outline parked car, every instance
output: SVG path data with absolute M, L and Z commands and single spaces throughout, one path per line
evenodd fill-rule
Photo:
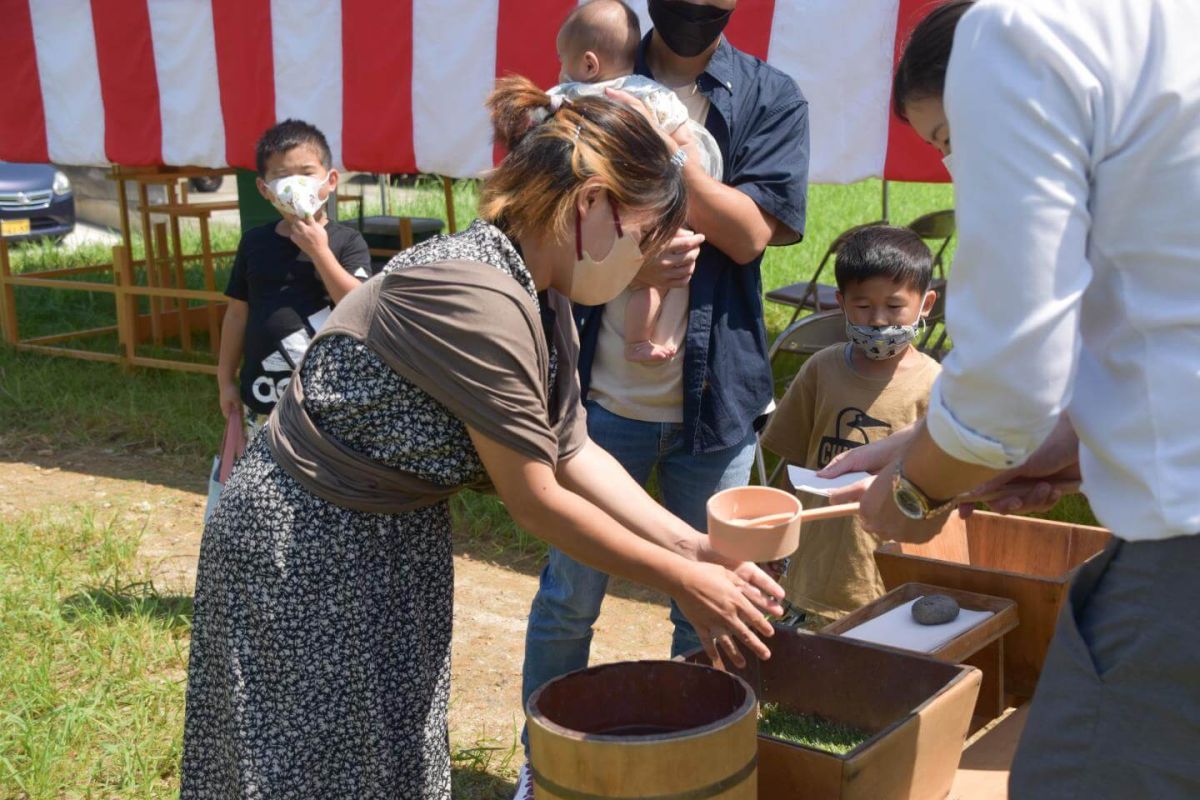
M 70 181 L 63 172 L 48 164 L 21 164 L 0 162 L 0 235 L 9 240 L 24 240 L 46 237 L 60 239 L 71 233 L 75 226 L 75 204 Z

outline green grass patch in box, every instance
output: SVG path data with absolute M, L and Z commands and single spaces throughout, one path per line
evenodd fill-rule
M 758 732 L 784 741 L 835 754 L 846 754 L 867 740 L 872 734 L 862 730 L 830 721 L 816 715 L 792 713 L 773 703 L 761 704 L 758 721 Z

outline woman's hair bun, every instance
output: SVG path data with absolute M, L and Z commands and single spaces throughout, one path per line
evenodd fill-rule
M 487 102 L 495 141 L 508 150 L 515 148 L 530 128 L 542 119 L 551 106 L 551 98 L 525 76 L 511 75 L 499 79 Z

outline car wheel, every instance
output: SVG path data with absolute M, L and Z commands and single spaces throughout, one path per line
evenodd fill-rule
M 216 175 L 214 176 L 194 177 L 190 179 L 190 185 L 195 191 L 208 193 L 218 191 L 223 181 L 223 176 Z

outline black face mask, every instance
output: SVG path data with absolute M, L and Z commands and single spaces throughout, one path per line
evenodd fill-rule
M 694 57 L 703 52 L 719 37 L 729 21 L 732 11 L 709 6 L 696 5 L 682 0 L 649 0 L 648 6 L 649 14 L 655 28 L 669 49 L 681 57 Z

